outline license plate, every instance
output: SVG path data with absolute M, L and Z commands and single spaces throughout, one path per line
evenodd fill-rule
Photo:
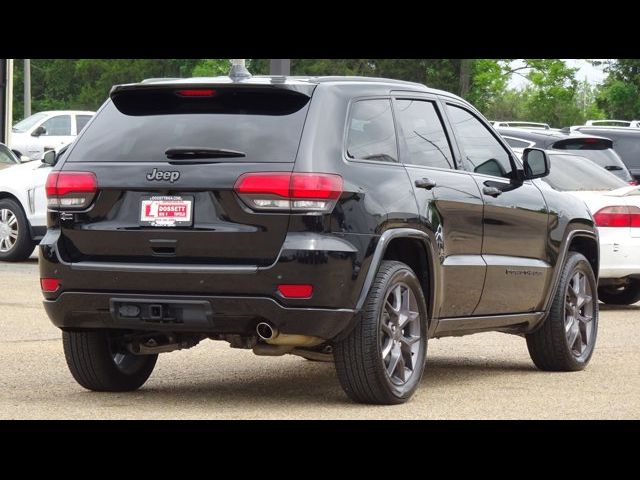
M 193 197 L 173 196 L 153 196 L 149 197 L 143 197 L 141 201 L 141 210 L 140 223 L 144 226 L 165 227 L 188 226 L 192 225 L 192 215 Z

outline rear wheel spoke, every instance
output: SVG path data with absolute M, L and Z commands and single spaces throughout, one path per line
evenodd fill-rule
M 380 319 L 380 349 L 382 360 L 390 380 L 397 385 L 406 383 L 414 373 L 421 336 L 420 314 L 418 310 L 418 303 L 414 294 L 410 287 L 403 283 L 399 283 L 389 288 L 383 307 Z

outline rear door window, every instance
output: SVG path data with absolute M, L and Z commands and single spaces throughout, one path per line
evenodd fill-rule
M 390 99 L 357 100 L 352 106 L 348 125 L 347 148 L 347 157 L 354 159 L 393 162 L 398 162 L 396 138 L 394 123 Z

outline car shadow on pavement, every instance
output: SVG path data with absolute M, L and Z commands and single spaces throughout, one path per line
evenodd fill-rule
M 515 362 L 511 360 L 501 361 L 494 359 L 480 358 L 440 357 L 428 358 L 422 383 L 428 382 L 431 387 L 442 387 L 459 383 L 470 383 L 484 381 L 484 377 L 495 377 L 503 375 L 515 375 L 519 376 L 533 374 L 543 374 L 547 373 L 537 369 L 531 361 Z
M 284 367 L 271 370 L 262 370 L 259 375 L 247 372 L 235 373 L 228 377 L 206 378 L 206 373 L 200 378 L 191 372 L 188 377 L 180 379 L 168 379 L 159 385 L 155 382 L 147 384 L 139 391 L 145 393 L 145 402 L 150 400 L 149 394 L 152 394 L 152 402 L 163 403 L 177 401 L 197 404 L 204 401 L 225 404 L 232 402 L 254 406 L 276 404 L 280 406 L 287 404 L 296 405 L 303 403 L 326 404 L 341 404 L 348 403 L 348 399 L 341 389 L 332 363 L 325 363 L 303 361 L 292 367 Z
M 605 304 L 599 303 L 599 311 L 640 311 L 640 305 L 636 304 L 630 305 L 617 305 Z
M 304 405 L 331 406 L 338 405 L 345 408 L 362 408 L 362 406 L 350 401 L 340 388 L 333 364 L 302 361 L 276 370 L 263 370 L 260 375 L 251 375 L 247 372 L 235 373 L 228 377 L 207 378 L 206 372 L 201 376 L 192 372 L 180 378 L 166 378 L 153 380 L 137 392 L 122 394 L 94 394 L 98 404 L 103 403 L 106 407 L 113 402 L 114 396 L 120 400 L 144 401 L 146 408 L 163 410 L 166 405 L 179 404 L 187 409 L 201 407 L 205 405 L 222 405 L 226 411 L 231 404 L 234 410 L 246 408 L 259 410 L 276 406 L 280 416 L 287 414 L 283 407 L 297 408 Z M 481 358 L 462 359 L 458 357 L 435 357 L 428 360 L 426 371 L 419 389 L 444 388 L 453 384 L 472 384 L 497 375 L 542 373 L 529 362 L 498 361 Z

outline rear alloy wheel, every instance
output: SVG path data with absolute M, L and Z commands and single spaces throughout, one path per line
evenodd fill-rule
M 399 404 L 409 399 L 418 386 L 424 370 L 427 347 L 427 312 L 422 288 L 414 272 L 405 264 L 395 261 L 383 261 L 365 303 L 359 323 L 344 340 L 336 343 L 334 353 L 338 377 L 345 392 L 356 402 L 379 404 Z
M 28 221 L 21 207 L 14 200 L 8 199 L 2 199 L 0 202 L 0 261 L 22 261 L 28 258 L 32 252 L 34 248 L 30 233 Z
M 118 392 L 135 390 L 144 384 L 151 374 L 157 361 L 157 354 L 149 355 L 135 355 L 127 351 L 122 341 L 122 332 L 106 330 L 72 331 L 63 331 L 63 345 L 68 366 L 74 378 L 80 385 L 89 390 Z
M 570 252 L 567 258 L 549 315 L 540 328 L 526 337 L 530 356 L 537 367 L 543 370 L 554 371 L 575 371 L 584 369 L 592 355 L 596 341 L 598 322 L 598 306 L 596 282 L 591 266 L 584 256 L 576 252 Z
M 617 305 L 630 305 L 640 301 L 640 280 L 629 278 L 622 286 L 608 286 L 598 287 L 598 298 L 606 304 Z

